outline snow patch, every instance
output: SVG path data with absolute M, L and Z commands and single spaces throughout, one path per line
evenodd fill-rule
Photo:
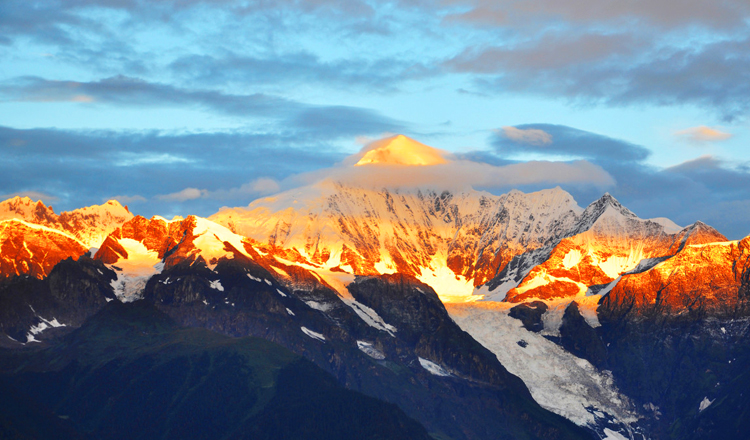
M 247 275 L 250 279 L 259 283 L 260 283 L 263 281 L 259 278 L 255 277 L 252 275 L 248 273 Z
M 221 284 L 220 280 L 215 280 L 217 281 L 211 281 L 210 283 L 210 287 L 213 289 L 220 291 L 224 291 L 224 289 L 222 285 Z
M 330 304 L 320 303 L 319 302 L 311 301 L 304 301 L 310 308 L 323 312 L 327 312 L 327 311 L 332 309 L 334 307 Z
M 381 360 L 385 359 L 384 353 L 377 349 L 373 347 L 372 343 L 357 340 L 357 345 L 360 351 L 361 351 L 370 357 L 377 360 Z
M 451 269 L 447 267 L 447 256 L 440 253 L 434 255 L 428 267 L 420 267 L 421 273 L 417 278 L 422 282 L 432 287 L 440 299 L 443 303 L 452 302 L 470 302 L 483 299 L 481 295 L 476 295 L 472 279 L 467 279 L 462 275 L 456 275 Z
M 279 289 L 276 289 L 276 292 L 283 297 L 287 297 L 288 296 Z
M 233 258 L 234 256 L 233 252 L 227 250 L 226 242 L 233 247 L 236 251 L 246 255 L 243 251 L 244 250 L 243 237 L 239 235 L 235 234 L 225 227 L 206 219 L 200 217 L 196 217 L 196 225 L 193 231 L 195 237 L 193 244 L 200 252 L 203 257 L 208 264 L 210 269 L 214 269 L 216 265 L 210 263 L 222 257 Z
M 625 437 L 620 433 L 612 430 L 608 428 L 604 428 L 604 433 L 605 437 L 601 439 L 604 440 L 629 440 L 629 437 Z
M 54 318 L 50 321 L 43 318 L 39 316 L 36 317 L 42 321 L 38 324 L 33 326 L 29 330 L 31 334 L 36 335 L 41 333 L 45 330 L 49 328 L 63 327 L 67 325 L 60 323 Z
M 286 308 L 287 313 L 291 316 L 295 316 L 294 312 L 292 311 L 288 308 Z
M 113 265 L 122 270 L 116 270 L 117 278 L 110 283 L 117 298 L 122 302 L 131 302 L 141 298 L 147 282 L 154 274 L 159 273 L 163 270 L 164 264 L 158 256 L 158 252 L 147 249 L 144 244 L 136 240 L 124 238 L 117 241 L 127 252 L 129 258 L 117 260 Z
M 699 407 L 699 412 L 701 412 L 708 408 L 713 402 L 716 399 L 712 400 L 709 400 L 708 397 L 704 397 L 704 399 L 700 402 Z
M 509 316 L 509 311 L 513 304 L 483 302 L 467 304 L 453 304 L 446 307 L 451 317 L 459 326 L 496 355 L 501 364 L 511 373 L 521 378 L 529 389 L 533 397 L 542 407 L 566 418 L 581 426 L 595 426 L 597 418 L 593 411 L 607 414 L 617 421 L 627 424 L 637 422 L 637 416 L 628 409 L 631 405 L 625 396 L 620 395 L 610 374 L 599 371 L 586 360 L 578 358 L 539 334 L 526 330 L 520 321 Z M 520 339 L 529 342 L 525 348 L 517 344 Z
M 382 331 L 388 332 L 391 336 L 395 336 L 394 333 L 398 331 L 393 325 L 388 324 L 378 315 L 376 311 L 371 308 L 352 299 L 343 299 L 343 302 L 348 306 L 366 323 L 370 326 Z
M 325 337 L 320 333 L 315 332 L 306 328 L 306 327 L 302 326 L 301 329 L 303 333 L 304 333 L 311 338 L 319 340 L 325 342 Z
M 271 268 L 272 269 L 280 275 L 285 276 L 283 277 L 289 278 L 290 276 L 287 272 L 282 269 L 272 265 Z
M 424 358 L 418 357 L 420 365 L 432 375 L 445 377 L 450 376 L 450 373 L 437 364 Z
M 118 271 L 117 275 L 117 279 L 113 280 L 110 284 L 113 289 L 115 295 L 121 302 L 126 303 L 135 301 L 143 298 L 143 292 L 149 279 L 151 278 L 151 275 L 139 276 L 132 276 Z

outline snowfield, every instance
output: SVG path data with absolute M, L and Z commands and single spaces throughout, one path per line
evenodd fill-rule
M 637 421 L 636 415 L 627 409 L 632 407 L 627 398 L 619 394 L 610 375 L 599 371 L 586 360 L 578 358 L 539 334 L 526 330 L 520 321 L 509 316 L 509 309 L 516 304 L 498 303 L 473 303 L 469 304 L 447 304 L 446 308 L 455 322 L 479 342 L 495 354 L 503 366 L 511 373 L 522 379 L 537 402 L 544 408 L 562 416 L 581 426 L 592 426 L 606 414 L 626 425 Z

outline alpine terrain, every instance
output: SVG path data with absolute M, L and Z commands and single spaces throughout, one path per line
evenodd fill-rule
M 346 173 L 254 201 L 245 207 L 223 208 L 207 218 L 191 215 L 169 219 L 134 215 L 117 201 L 57 214 L 43 203 L 16 197 L 0 204 L 0 438 L 259 438 L 608 439 L 750 439 L 750 374 L 750 236 L 734 242 L 700 221 L 682 227 L 665 218 L 642 219 L 607 193 L 583 208 L 562 188 L 495 195 L 459 185 L 412 185 L 352 177 L 379 170 L 437 169 L 453 159 L 449 154 L 400 135 L 379 141 L 343 163 Z

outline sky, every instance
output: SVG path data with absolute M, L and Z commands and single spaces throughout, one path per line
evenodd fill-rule
M 750 3 L 739 0 L 395 0 L 391 1 L 357 0 L 2 0 L 0 8 L 0 198 L 25 195 L 52 205 L 57 212 L 117 199 L 141 216 L 210 215 L 223 206 L 245 206 L 256 198 L 294 187 L 307 177 L 342 168 L 370 142 L 400 133 L 448 153 L 464 167 L 447 171 L 446 181 L 459 179 L 472 169 L 487 175 L 469 182 L 473 187 L 497 194 L 516 188 L 527 192 L 561 185 L 584 207 L 607 191 L 642 218 L 667 217 L 684 226 L 701 219 L 734 240 L 750 234 Z

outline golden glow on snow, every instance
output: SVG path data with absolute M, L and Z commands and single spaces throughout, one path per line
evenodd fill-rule
M 440 150 L 430 147 L 403 135 L 399 135 L 392 137 L 376 141 L 369 145 L 370 149 L 355 165 L 356 166 L 371 164 L 380 164 L 403 165 L 419 166 L 443 164 L 449 162 L 443 157 L 443 153 Z
M 120 259 L 114 264 L 126 273 L 133 276 L 150 276 L 158 271 L 153 267 L 161 261 L 157 251 L 149 251 L 144 244 L 136 240 L 128 238 L 121 238 L 118 243 L 126 250 L 128 255 L 127 259 Z
M 461 275 L 457 275 L 449 268 L 444 264 L 445 258 L 441 260 L 436 258 L 431 262 L 431 267 L 425 268 L 421 268 L 421 275 L 417 276 L 419 280 L 433 288 L 443 303 L 458 303 L 471 302 L 483 299 L 484 295 L 471 295 L 474 291 L 473 281 Z M 442 265 L 439 261 L 443 261 Z

